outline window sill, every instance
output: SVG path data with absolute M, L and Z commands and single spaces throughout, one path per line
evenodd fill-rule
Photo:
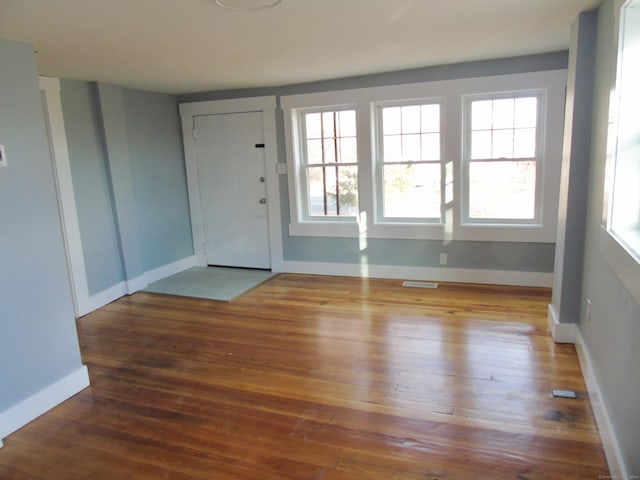
M 613 232 L 608 231 L 603 227 L 600 234 L 602 252 L 608 263 L 633 297 L 636 302 L 640 303 L 640 264 L 638 260 L 630 250 L 623 245 Z M 638 233 L 638 240 L 640 240 L 640 231 Z

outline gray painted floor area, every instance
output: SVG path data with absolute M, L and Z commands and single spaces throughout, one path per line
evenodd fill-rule
M 216 300 L 229 301 L 262 283 L 276 275 L 270 271 L 220 267 L 194 267 L 151 284 L 143 291 L 149 292 L 203 298 Z

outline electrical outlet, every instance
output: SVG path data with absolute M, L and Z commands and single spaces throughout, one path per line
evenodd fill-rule
M 587 298 L 586 305 L 586 322 L 589 323 L 591 322 L 591 302 L 590 298 Z
M 7 166 L 7 162 L 6 151 L 4 145 L 0 145 L 0 167 L 5 167 Z
M 447 253 L 440 253 L 440 265 L 447 265 L 448 260 L 448 256 Z

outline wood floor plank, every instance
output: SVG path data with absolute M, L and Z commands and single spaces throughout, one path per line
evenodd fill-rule
M 554 345 L 546 330 L 548 289 L 478 285 L 442 284 L 436 289 L 408 289 L 395 280 L 281 274 L 230 303 L 141 292 L 121 299 L 78 320 L 81 354 L 90 374 L 92 386 L 8 437 L 0 454 L 0 478 L 20 480 L 65 479 L 280 479 L 284 480 L 427 479 L 596 479 L 609 473 L 575 350 L 571 345 Z M 552 398 L 551 389 L 573 389 L 579 394 L 576 400 Z

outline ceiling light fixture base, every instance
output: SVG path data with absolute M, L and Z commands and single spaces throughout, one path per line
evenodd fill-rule
M 282 2 L 282 0 L 215 0 L 215 4 L 220 7 L 229 10 L 237 11 L 250 10 L 260 10 L 274 7 Z

